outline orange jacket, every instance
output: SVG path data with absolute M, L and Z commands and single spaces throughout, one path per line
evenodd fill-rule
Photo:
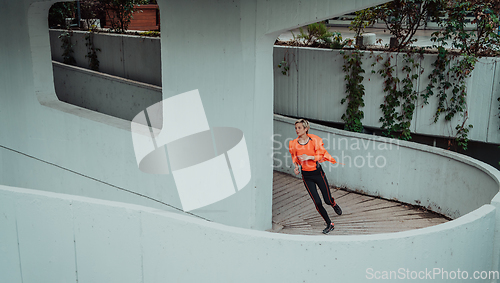
M 333 164 L 338 163 L 326 150 L 323 145 L 323 142 L 321 138 L 315 135 L 311 134 L 307 134 L 311 139 L 313 143 L 312 145 L 313 147 L 312 154 L 306 154 L 309 155 L 314 155 L 314 165 L 316 161 L 320 163 L 325 161 L 329 161 Z M 307 171 L 311 171 L 316 168 L 309 168 L 313 164 L 308 164 L 305 162 L 301 162 L 297 157 L 297 149 L 304 147 L 298 143 L 298 138 L 297 138 L 289 142 L 289 150 L 291 154 L 293 163 L 303 166 L 303 170 Z

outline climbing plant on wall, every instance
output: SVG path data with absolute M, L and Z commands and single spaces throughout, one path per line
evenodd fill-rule
M 99 71 L 99 65 L 100 63 L 98 59 L 97 52 L 102 50 L 99 48 L 95 47 L 94 42 L 94 36 L 95 34 L 92 29 L 85 37 L 86 42 L 85 44 L 87 47 L 87 55 L 85 55 L 86 59 L 87 57 L 89 62 L 89 67 L 90 69 L 95 71 Z
M 76 60 L 73 55 L 74 53 L 72 41 L 72 37 L 73 33 L 71 30 L 67 30 L 60 35 L 59 38 L 61 38 L 62 45 L 61 46 L 63 50 L 63 55 L 62 53 L 63 59 L 63 63 L 72 65 L 76 65 Z
M 377 72 L 384 78 L 384 87 L 383 91 L 385 92 L 384 103 L 380 105 L 383 115 L 379 121 L 382 122 L 382 128 L 384 131 L 384 135 L 391 137 L 396 137 L 405 140 L 411 140 L 411 135 L 410 128 L 416 106 L 418 95 L 414 85 L 419 76 L 418 71 L 419 63 L 415 61 L 415 54 L 411 53 L 405 53 L 402 57 L 402 67 L 398 66 L 396 58 L 392 55 L 388 53 L 387 58 L 383 64 L 383 68 Z M 393 73 L 398 72 L 398 67 L 402 74 L 402 80 Z M 393 65 L 392 61 L 396 61 Z
M 413 53 L 422 54 L 421 50 L 417 52 L 412 49 L 408 49 L 404 55 L 401 69 L 397 70 L 397 63 L 391 64 L 397 61 L 389 54 L 378 73 L 384 78 L 384 103 L 380 105 L 383 114 L 379 121 L 381 122 L 384 135 L 391 137 L 395 137 L 406 140 L 411 139 L 410 126 L 416 106 L 418 95 L 415 90 L 414 84 L 418 77 L 416 70 L 419 66 L 414 57 Z M 360 35 L 364 28 L 378 21 L 384 22 L 391 35 L 396 39 L 396 44 L 390 48 L 391 51 L 401 51 L 408 47 L 414 41 L 413 37 L 417 29 L 425 24 L 428 19 L 433 15 L 432 8 L 437 6 L 438 0 L 421 1 L 407 0 L 398 0 L 361 11 L 356 13 L 356 16 L 351 23 L 351 29 L 355 30 L 356 36 Z M 352 109 L 349 104 L 345 114 L 357 111 L 359 109 Z M 405 75 L 401 79 L 395 75 L 398 71 Z M 382 57 L 378 55 L 377 62 L 382 61 Z M 353 107 L 359 107 L 355 103 Z M 362 80 L 356 82 L 361 84 Z
M 364 117 L 364 113 L 360 108 L 365 106 L 364 99 L 365 89 L 362 83 L 364 78 L 362 75 L 365 71 L 362 67 L 362 61 L 363 53 L 359 50 L 354 50 L 352 51 L 348 51 L 342 52 L 344 60 L 343 70 L 346 75 L 345 75 L 344 79 L 346 83 L 346 97 L 341 100 L 341 104 L 347 103 L 347 107 L 346 112 L 342 115 L 341 119 L 345 122 L 344 129 L 349 131 L 360 132 L 364 129 L 361 121 Z
M 385 135 L 405 139 L 411 139 L 410 128 L 412 118 L 418 99 L 422 99 L 422 106 L 428 104 L 431 96 L 435 96 L 437 100 L 437 106 L 433 119 L 436 124 L 443 115 L 446 122 L 451 122 L 454 117 L 461 116 L 456 127 L 455 141 L 460 148 L 467 149 L 468 135 L 473 126 L 468 123 L 466 80 L 470 77 L 479 56 L 492 56 L 499 54 L 500 37 L 497 32 L 499 26 L 500 2 L 492 0 L 423 1 L 399 0 L 366 10 L 362 13 L 358 13 L 352 24 L 358 35 L 367 24 L 377 20 L 385 22 L 389 31 L 397 40 L 397 45 L 390 50 L 407 53 L 403 56 L 404 67 L 400 69 L 402 77 L 395 76 L 397 64 L 393 64 L 391 55 L 384 61 L 383 66 L 379 73 L 384 79 L 384 103 L 380 106 L 383 114 L 380 120 Z M 441 29 L 433 34 L 434 47 L 439 51 L 436 60 L 432 65 L 433 69 L 429 75 L 429 84 L 420 96 L 414 89 L 413 85 L 423 70 L 418 74 L 415 70 L 418 66 L 412 54 L 422 54 L 424 50 L 409 50 L 408 48 L 414 40 L 412 38 L 417 28 L 423 25 L 429 18 L 439 21 Z M 466 26 L 466 17 L 471 14 L 475 16 L 471 23 L 476 25 L 476 30 L 469 30 Z M 450 42 L 454 50 L 453 56 L 445 46 Z M 348 107 L 346 114 L 354 111 Z M 438 19 L 445 14 L 444 20 Z M 407 13 L 400 13 L 407 8 Z
M 433 39 L 435 46 L 439 50 L 439 54 L 434 65 L 435 69 L 429 77 L 431 81 L 427 89 L 424 100 L 433 94 L 432 88 L 437 87 L 439 103 L 434 116 L 434 122 L 438 121 L 440 115 L 444 115 L 445 121 L 451 121 L 455 115 L 460 115 L 461 120 L 455 128 L 457 145 L 465 150 L 467 149 L 469 131 L 474 127 L 468 123 L 466 79 L 470 77 L 478 57 L 499 55 L 498 49 L 500 38 L 498 34 L 500 6 L 500 2 L 492 0 L 474 0 L 470 1 L 459 0 L 447 2 L 446 8 L 447 16 L 440 23 L 441 29 L 433 33 Z M 471 22 L 476 29 L 467 29 L 467 19 L 471 14 L 475 16 Z M 450 55 L 450 50 L 443 48 L 450 43 L 451 47 L 459 57 Z
M 380 122 L 385 135 L 406 140 L 411 139 L 411 123 L 417 106 L 424 107 L 431 102 L 437 106 L 431 118 L 434 123 L 446 123 L 453 132 L 454 138 L 450 140 L 455 148 L 467 149 L 469 132 L 473 127 L 470 123 L 467 108 L 467 82 L 480 56 L 500 56 L 500 42 L 499 29 L 500 1 L 494 0 L 449 1 L 439 0 L 398 0 L 359 12 L 351 27 L 358 37 L 371 23 L 383 21 L 393 37 L 398 38 L 396 48 L 376 47 L 385 51 L 393 51 L 376 60 L 382 65 L 378 72 L 384 80 L 383 88 L 384 100 L 380 106 L 381 112 Z M 363 52 L 359 50 L 360 46 L 345 44 L 342 53 L 344 61 L 343 67 L 346 97 L 341 100 L 342 104 L 348 103 L 346 109 L 342 116 L 345 130 L 360 132 L 364 129 L 362 125 L 365 89 L 363 83 L 365 70 L 362 65 Z M 412 48 L 413 36 L 418 28 L 426 24 L 429 19 L 438 22 L 440 29 L 433 34 L 434 50 Z M 420 56 L 429 52 L 438 54 L 429 71 L 418 64 Z M 425 89 L 417 91 L 415 85 L 419 79 L 428 79 L 429 83 Z M 280 65 L 286 75 L 288 60 L 283 60 Z M 471 16 L 475 31 L 465 24 Z M 303 41 L 313 37 L 309 36 L 302 36 Z M 425 70 L 427 77 L 421 77 Z

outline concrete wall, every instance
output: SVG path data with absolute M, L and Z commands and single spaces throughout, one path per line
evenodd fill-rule
M 434 282 L 449 282 L 451 278 L 480 276 L 476 271 L 491 271 L 492 267 L 495 209 L 493 205 L 486 205 L 460 218 L 447 223 L 422 229 L 396 233 L 353 236 L 306 236 L 278 234 L 232 227 L 146 207 L 54 193 L 0 186 L 0 271 L 2 282 L 146 282 L 300 282 L 367 282 L 385 275 L 393 279 L 421 279 Z
M 344 60 L 340 50 L 332 50 L 275 46 L 274 51 L 274 79 L 275 113 L 299 117 L 306 117 L 325 121 L 343 123 L 341 118 L 345 111 L 348 103 L 340 104 L 341 100 L 346 97 L 343 67 Z M 472 140 L 500 144 L 500 123 L 497 100 L 500 95 L 499 83 L 500 79 L 499 58 L 480 58 L 467 82 L 468 98 L 467 102 L 468 122 L 474 126 L 470 131 L 468 139 Z M 382 124 L 379 120 L 383 115 L 379 105 L 384 104 L 383 80 L 378 73 L 373 74 L 371 70 L 378 71 L 387 56 L 393 56 L 392 64 L 397 66 L 395 75 L 402 77 L 403 54 L 385 54 L 378 52 L 365 52 L 362 66 L 365 70 L 363 84 L 365 88 L 365 97 L 364 118 L 362 122 L 364 126 L 380 128 Z M 463 119 L 458 115 L 448 123 L 444 121 L 444 115 L 435 125 L 433 122 L 438 100 L 434 95 L 429 100 L 429 105 L 423 105 L 422 99 L 418 100 L 410 129 L 413 133 L 446 137 L 453 137 L 457 134 L 455 128 Z M 417 71 L 420 75 L 415 87 L 416 91 L 420 93 L 425 90 L 429 82 L 428 76 L 434 68 L 430 65 L 435 61 L 436 55 L 425 55 L 423 59 L 415 58 L 420 65 Z M 281 73 L 282 69 L 276 66 L 285 59 L 291 66 L 286 76 Z M 382 55 L 384 59 L 372 68 L 376 55 Z
M 493 199 L 491 203 L 496 207 L 496 222 L 495 229 L 494 248 L 493 259 L 492 270 L 495 270 L 500 271 L 500 194 L 497 194 Z M 500 280 L 495 281 L 500 283 Z
M 92 197 L 151 206 L 181 212 L 179 196 L 172 175 L 153 175 L 140 172 L 134 153 L 129 122 L 59 101 L 55 95 L 49 32 L 47 22 L 48 9 L 56 0 L 8 0 L 3 2 L 0 12 L 0 24 L 5 30 L 5 38 L 10 38 L 0 48 L 0 66 L 8 66 L 0 69 L 0 130 L 4 134 L 0 135 L 1 155 L 0 179 L 2 184 Z M 272 186 L 271 144 L 273 111 L 272 102 L 272 53 L 273 43 L 283 26 L 300 25 L 317 20 L 322 6 L 328 6 L 332 14 L 320 14 L 326 18 L 383 2 L 368 0 L 345 4 L 323 0 L 317 1 L 314 6 L 301 6 L 300 2 L 291 3 L 281 0 L 272 4 L 268 1 L 222 1 L 213 3 L 200 0 L 186 1 L 164 1 L 159 1 L 162 18 L 161 58 L 162 82 L 162 100 L 193 90 L 199 90 L 207 118 L 211 126 L 238 128 L 244 133 L 250 159 L 251 179 L 247 186 L 230 197 L 191 213 L 196 216 L 231 225 L 264 230 L 271 226 Z M 110 67 L 141 63 L 126 58 L 136 50 L 109 42 L 114 48 L 105 49 L 112 53 L 122 53 L 121 57 L 111 59 Z M 285 17 L 275 8 L 286 4 L 301 10 L 301 17 L 296 19 Z M 102 47 L 103 68 L 105 59 L 110 55 Z M 80 40 L 78 48 L 85 48 Z M 333 3 L 340 4 L 333 9 Z
M 330 281 L 332 277 L 345 282 L 365 281 L 367 267 L 378 271 L 405 268 L 418 272 L 430 266 L 447 270 L 488 270 L 492 267 L 495 209 L 488 205 L 449 223 L 415 231 L 370 236 L 318 237 L 279 235 L 236 227 L 264 230 L 271 226 L 272 186 L 273 86 L 272 43 L 282 30 L 378 4 L 383 1 L 335 1 L 319 0 L 304 6 L 303 1 L 159 1 L 162 17 L 162 70 L 163 100 L 193 89 L 199 89 L 210 125 L 239 128 L 244 132 L 251 161 L 252 178 L 247 186 L 227 199 L 187 214 L 181 211 L 179 199 L 172 176 L 144 174 L 137 169 L 129 122 L 58 101 L 55 95 L 47 20 L 48 10 L 55 1 L 31 0 L 7 0 L 2 3 L 0 21 L 6 40 L 0 47 L 0 181 L 2 185 L 0 202 L 0 282 L 160 282 L 236 282 L 275 282 Z M 490 184 L 498 183 L 498 176 L 493 175 L 480 186 L 488 191 Z M 288 16 L 287 11 L 296 11 L 297 17 Z
M 439 213 L 455 218 L 462 216 L 486 204 L 490 203 L 492 198 L 500 191 L 500 172 L 491 166 L 466 156 L 438 148 L 392 139 L 385 138 L 371 135 L 348 132 L 314 124 L 310 132 L 323 138 L 326 150 L 340 163 L 345 165 L 323 163 L 323 168 L 329 179 L 331 184 L 390 199 L 394 199 L 407 203 L 421 205 Z M 274 127 L 276 132 L 273 138 L 274 147 L 274 169 L 280 171 L 293 174 L 292 162 L 288 148 L 288 141 L 295 138 L 294 124 L 295 120 L 284 116 L 276 115 Z
M 140 82 L 161 86 L 161 49 L 160 38 L 156 38 L 130 35 L 123 35 L 107 33 L 94 33 L 94 46 L 101 49 L 97 53 L 99 64 L 99 71 L 108 74 Z M 77 66 L 84 68 L 89 68 L 88 58 L 84 57 L 88 54 L 87 40 L 85 39 L 89 32 L 73 31 L 72 40 L 73 48 Z M 64 30 L 50 29 L 50 36 L 51 53 L 53 61 L 63 62 L 63 51 L 60 35 L 68 31 Z
M 81 107 L 101 113 L 130 121 L 140 112 L 146 108 L 162 100 L 162 96 L 161 87 L 155 86 L 97 72 L 56 62 L 53 65 L 55 91 L 59 100 Z
M 273 58 L 274 78 L 274 111 L 278 114 L 307 117 L 325 121 L 343 123 L 341 116 L 345 111 L 347 104 L 341 105 L 340 100 L 345 97 L 345 83 L 342 68 L 344 62 L 339 50 L 329 50 L 310 48 L 295 48 L 275 46 Z M 107 34 L 95 34 L 95 46 L 102 46 L 102 52 L 98 53 L 102 72 L 142 82 L 161 85 L 160 54 L 160 39 L 135 36 Z M 468 123 L 475 125 L 468 136 L 472 140 L 493 143 L 500 143 L 500 124 L 497 99 L 500 95 L 500 71 L 497 71 L 497 58 L 481 58 L 467 83 L 469 101 L 467 107 L 469 118 Z M 383 81 L 379 74 L 373 74 L 371 70 L 379 71 L 382 62 L 371 67 L 376 55 L 388 56 L 381 52 L 367 53 L 363 66 L 366 71 L 363 83 L 366 91 L 363 124 L 368 127 L 380 128 L 382 124 L 379 120 L 382 115 L 379 105 L 384 102 Z M 424 107 L 420 98 L 412 122 L 411 131 L 420 134 L 448 137 L 454 137 L 456 133 L 455 127 L 461 119 L 458 115 L 449 124 L 442 119 L 437 124 L 432 123 L 437 104 L 437 97 L 431 97 L 430 104 Z M 428 75 L 433 69 L 432 65 L 437 55 L 425 55 L 424 59 L 416 58 L 420 65 L 417 71 L 420 75 L 415 88 L 419 92 L 424 91 L 429 83 Z M 85 43 L 85 33 L 74 31 L 75 50 L 78 66 L 88 68 Z M 63 30 L 50 30 L 52 58 L 62 63 L 62 51 L 59 36 Z M 400 66 L 397 72 L 401 76 L 403 54 L 394 55 L 393 64 Z M 290 65 L 290 69 L 286 75 L 282 74 L 278 64 L 285 59 Z M 120 52 L 110 52 L 110 50 L 120 50 Z

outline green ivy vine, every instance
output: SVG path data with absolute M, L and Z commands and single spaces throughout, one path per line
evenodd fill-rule
M 461 59 L 457 59 L 456 63 L 451 64 L 452 59 L 447 50 L 442 47 L 438 47 L 438 55 L 435 61 L 432 65 L 434 68 L 428 77 L 430 80 L 426 90 L 422 96 L 424 100 L 424 104 L 428 104 L 428 98 L 435 94 L 433 90 L 437 91 L 436 95 L 438 99 L 438 105 L 434 117 L 434 123 L 437 123 L 441 115 L 445 115 L 444 117 L 445 121 L 451 121 L 458 113 L 462 118 L 462 122 L 458 124 L 455 128 L 457 132 L 455 138 L 458 146 L 465 150 L 467 149 L 468 141 L 468 133 L 474 126 L 468 123 L 466 78 L 469 78 L 477 60 L 474 55 L 463 55 Z
M 393 65 L 391 63 L 394 55 L 389 55 L 383 64 L 383 68 L 378 72 L 384 79 L 384 91 L 386 94 L 384 98 L 384 103 L 380 105 L 383 115 L 379 120 L 382 124 L 383 134 L 389 137 L 396 137 L 403 140 L 411 140 L 411 134 L 410 128 L 417 102 L 418 94 L 414 87 L 414 82 L 420 77 L 416 71 L 420 65 L 415 61 L 414 54 L 408 53 L 403 54 L 403 66 L 400 71 L 404 74 L 402 80 L 392 74 L 397 70 L 397 64 Z
M 87 51 L 87 55 L 84 56 L 89 59 L 89 67 L 90 69 L 95 71 L 99 71 L 99 63 L 100 63 L 98 59 L 97 52 L 102 50 L 100 48 L 96 48 L 94 44 L 94 36 L 95 32 L 91 31 L 85 36 L 86 41 Z
M 469 131 L 474 127 L 468 122 L 466 82 L 474 68 L 477 58 L 473 55 L 463 55 L 461 59 L 451 58 L 447 50 L 443 48 L 438 48 L 438 55 L 432 65 L 433 69 L 429 75 L 429 83 L 421 95 L 415 90 L 415 85 L 423 70 L 418 73 L 419 65 L 417 58 L 423 56 L 423 50 L 413 50 L 402 55 L 402 66 L 398 68 L 397 64 L 393 63 L 394 55 L 389 54 L 383 63 L 383 67 L 378 72 L 384 80 L 384 103 L 380 105 L 383 115 L 379 120 L 382 124 L 383 134 L 387 136 L 404 140 L 411 140 L 411 135 L 410 127 L 419 97 L 423 100 L 423 105 L 429 104 L 429 98 L 435 95 L 437 99 L 437 106 L 434 116 L 434 123 L 438 122 L 443 114 L 445 121 L 450 122 L 457 114 L 462 117 L 461 122 L 455 127 L 456 133 L 455 138 L 456 144 L 464 150 L 467 149 Z M 351 51 L 340 51 L 344 59 L 343 69 L 345 76 L 347 96 L 341 100 L 342 104 L 348 102 L 346 111 L 342 116 L 346 130 L 359 132 L 363 130 L 362 121 L 364 114 L 360 108 L 365 106 L 363 98 L 365 92 L 362 75 L 365 71 L 362 67 L 363 52 L 358 49 Z M 376 59 L 377 63 L 383 59 L 380 54 Z M 402 76 L 395 76 L 396 71 L 401 71 Z
M 62 42 L 61 48 L 63 49 L 63 55 L 62 53 L 63 59 L 63 63 L 71 65 L 76 65 L 76 60 L 73 55 L 74 51 L 73 49 L 72 38 L 73 33 L 70 29 L 60 35 L 59 38 L 61 38 L 61 42 Z
M 467 98 L 466 79 L 469 78 L 473 70 L 477 59 L 474 55 L 464 55 L 450 70 L 456 82 L 453 84 L 452 95 L 449 101 L 449 105 L 447 109 L 448 113 L 445 117 L 446 120 L 451 120 L 456 114 L 460 114 L 463 122 L 457 125 L 455 128 L 457 130 L 456 139 L 458 146 L 466 150 L 468 145 L 468 136 L 469 130 L 473 128 L 473 124 L 468 124 Z
M 290 68 L 290 66 L 286 60 L 286 58 L 285 58 L 278 64 L 278 68 L 284 68 L 281 71 L 281 72 L 283 75 L 287 75 Z
M 362 66 L 362 61 L 363 53 L 359 50 L 355 50 L 351 51 L 340 51 L 343 55 L 344 61 L 343 70 L 346 74 L 344 79 L 346 82 L 346 90 L 347 96 L 341 100 L 341 104 L 348 102 L 346 111 L 341 118 L 345 122 L 344 129 L 349 131 L 358 132 L 362 132 L 363 128 L 361 120 L 364 118 L 364 112 L 359 108 L 365 106 L 364 101 L 365 88 L 362 82 L 364 78 L 361 74 L 365 72 Z
M 291 64 L 294 63 L 296 67 L 296 70 L 298 70 L 296 62 L 295 55 L 292 51 L 291 53 L 289 48 L 288 47 L 285 51 L 283 59 L 278 65 L 278 68 L 280 68 L 283 75 L 289 75 L 289 71 L 291 67 Z
M 452 85 L 447 80 L 445 76 L 447 68 L 449 64 L 448 56 L 448 50 L 442 47 L 438 47 L 438 55 L 436 59 L 432 64 L 433 68 L 434 67 L 428 77 L 430 79 L 429 83 L 426 88 L 426 91 L 422 95 L 424 104 L 428 104 L 428 99 L 434 95 L 434 91 L 437 91 L 438 103 L 438 107 L 434 116 L 434 123 L 438 122 L 440 109 L 444 109 L 444 103 L 446 99 L 446 90 Z

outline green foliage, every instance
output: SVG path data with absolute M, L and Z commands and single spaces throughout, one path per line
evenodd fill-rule
M 68 28 L 65 19 L 68 18 L 72 18 L 74 13 L 75 7 L 76 6 L 74 2 L 58 2 L 60 3 L 56 3 L 50 7 L 48 21 L 49 19 L 49 27 L 52 28 L 60 28 L 64 29 Z
M 99 62 L 97 54 L 97 52 L 102 50 L 100 48 L 96 48 L 94 44 L 94 34 L 96 34 L 92 31 L 85 36 L 87 49 L 87 55 L 84 56 L 89 59 L 89 67 L 90 69 L 95 71 L 99 71 Z
M 403 80 L 393 75 L 396 72 L 398 67 L 397 64 L 392 65 L 391 60 L 394 59 L 392 55 L 389 55 L 384 63 L 382 69 L 378 72 L 384 79 L 384 91 L 386 94 L 384 98 L 384 103 L 380 105 L 383 115 L 379 121 L 383 123 L 384 135 L 391 137 L 396 137 L 403 140 L 411 140 L 410 126 L 416 106 L 418 95 L 414 88 L 414 83 L 418 78 L 418 72 L 416 72 L 419 66 L 415 61 L 414 54 L 408 53 L 403 55 L 403 66 L 400 71 L 404 74 Z
M 290 69 L 292 64 L 296 64 L 295 65 L 297 71 L 297 66 L 295 56 L 296 55 L 292 52 L 289 51 L 291 50 L 287 48 L 284 54 L 283 60 L 278 64 L 278 68 L 280 68 L 283 75 L 289 75 L 289 72 L 288 72 Z
M 420 95 L 414 90 L 414 83 L 418 78 L 417 70 L 418 65 L 409 53 L 403 56 L 404 66 L 400 69 L 390 61 L 392 57 L 388 57 L 379 73 L 384 79 L 384 103 L 380 106 L 384 116 L 379 119 L 383 123 L 384 134 L 393 137 L 398 133 L 401 139 L 411 139 L 409 128 L 418 99 L 422 98 L 423 106 L 429 103 L 429 99 L 434 95 L 437 100 L 437 107 L 434 113 L 434 124 L 443 116 L 445 122 L 450 122 L 460 114 L 459 124 L 455 127 L 456 133 L 455 137 L 456 145 L 467 150 L 468 135 L 473 126 L 468 123 L 466 82 L 473 70 L 478 57 L 483 56 L 500 56 L 499 16 L 500 12 L 500 0 L 458 0 L 454 1 L 434 0 L 396 0 L 391 2 L 357 12 L 350 29 L 355 31 L 355 36 L 360 36 L 364 29 L 377 21 L 383 21 L 390 32 L 397 40 L 391 51 L 399 51 L 404 50 L 418 54 L 423 54 L 423 48 L 416 52 L 407 48 L 414 42 L 413 36 L 417 29 L 427 24 L 428 20 L 438 21 L 442 29 L 433 34 L 434 47 L 439 51 L 429 77 L 429 84 Z M 360 88 L 353 86 L 363 81 L 353 76 L 347 63 L 344 68 L 349 93 L 357 93 Z M 349 106 L 343 117 L 347 128 L 362 124 L 352 115 L 358 108 Z M 475 29 L 467 29 L 467 19 L 473 16 L 471 23 L 475 25 Z M 397 70 L 404 75 L 400 78 L 394 75 Z M 451 42 L 451 48 L 459 50 L 446 49 L 447 42 Z M 460 58 L 452 57 L 452 55 L 462 54 Z M 351 57 L 344 56 L 345 63 Z M 342 103 L 352 98 L 348 96 Z M 357 70 L 357 75 L 363 72 Z
M 448 50 L 442 47 L 438 47 L 438 55 L 435 61 L 432 65 L 434 67 L 428 77 L 430 80 L 425 92 L 422 95 L 424 104 L 428 104 L 428 99 L 434 95 L 434 91 L 437 90 L 438 91 L 437 96 L 439 99 L 438 109 L 434 116 L 434 123 L 438 122 L 440 109 L 444 107 L 444 102 L 446 99 L 446 90 L 452 85 L 446 80 L 445 76 L 447 68 L 450 62 L 448 58 Z
M 441 46 L 438 49 L 439 52 L 435 62 L 432 65 L 434 68 L 428 77 L 430 81 L 423 95 L 424 104 L 427 104 L 429 97 L 435 94 L 433 90 L 437 90 L 436 96 L 438 99 L 438 105 L 434 115 L 434 123 L 438 122 L 440 116 L 444 115 L 445 121 L 451 121 L 456 114 L 461 114 L 463 122 L 456 126 L 457 133 L 456 140 L 459 146 L 466 150 L 467 148 L 469 130 L 474 126 L 465 124 L 468 120 L 467 105 L 467 99 L 466 79 L 471 76 L 476 61 L 476 57 L 466 55 L 459 59 L 453 64 L 448 51 Z
M 297 38 L 302 39 L 306 45 L 311 46 L 318 45 L 322 45 L 331 43 L 331 38 L 333 35 L 333 33 L 329 32 L 325 24 L 319 23 L 314 23 L 307 26 L 307 33 L 301 27 L 299 30 L 300 32 Z
M 445 119 L 448 121 L 452 119 L 457 113 L 464 113 L 466 110 L 466 99 L 467 95 L 466 84 L 466 79 L 470 77 L 471 73 L 474 69 L 476 58 L 473 56 L 469 56 L 464 56 L 453 65 L 451 66 L 450 71 L 452 81 L 451 96 L 449 99 L 448 106 L 445 110 L 447 114 L 446 113 Z
M 377 21 L 381 21 L 385 23 L 387 29 L 396 40 L 396 45 L 391 47 L 391 51 L 399 51 L 406 48 L 416 41 L 413 37 L 417 30 L 425 25 L 429 19 L 437 18 L 438 14 L 436 13 L 442 5 L 442 0 L 396 0 L 358 12 L 352 24 L 357 36 L 365 27 L 370 25 Z
M 363 33 L 364 29 L 376 23 L 377 17 L 376 9 L 372 8 L 367 8 L 369 9 L 366 9 L 355 12 L 355 17 L 351 22 L 349 29 L 354 31 L 355 33 L 355 38 L 358 38 Z
M 138 34 L 141 36 L 156 37 L 160 37 L 160 32 L 156 31 L 147 31 L 143 32 L 139 32 Z
M 447 93 L 449 89 L 453 87 L 452 83 L 448 79 L 448 71 L 450 63 L 449 54 L 448 50 L 440 46 L 438 49 L 439 52 L 435 62 L 432 65 L 434 68 L 428 77 L 430 81 L 423 96 L 424 100 L 424 104 L 428 104 L 428 100 L 430 96 L 434 95 L 434 90 L 437 90 L 438 105 L 436 111 L 434 115 L 434 124 L 439 120 L 439 115 L 446 112 L 445 104 L 447 100 Z
M 343 39 L 340 32 L 333 32 L 332 35 L 333 33 L 332 41 L 330 45 L 330 48 L 335 49 L 342 49 L 346 44 L 346 43 Z
M 132 18 L 134 12 L 138 12 L 141 10 L 136 7 L 143 4 L 153 3 L 156 1 L 148 0 L 80 0 L 80 13 L 82 19 L 87 21 L 87 25 L 91 31 L 96 28 L 92 24 L 92 19 L 100 19 L 103 24 L 106 17 L 106 14 L 110 20 L 111 31 L 121 33 L 125 33 Z M 66 28 L 65 18 L 75 18 L 77 15 L 77 5 L 73 2 L 71 3 L 57 3 L 52 6 L 49 11 L 49 27 L 55 27 Z
M 116 32 L 123 33 L 128 29 L 128 26 L 133 16 L 131 15 L 137 10 L 134 6 L 148 3 L 148 0 L 99 0 L 106 8 L 106 13 L 111 21 L 111 29 Z
M 61 38 L 62 45 L 61 46 L 63 50 L 63 55 L 62 53 L 63 59 L 63 63 L 71 65 L 76 65 L 76 60 L 73 55 L 74 52 L 73 47 L 72 40 L 71 40 L 73 33 L 70 29 L 60 35 L 59 38 Z
M 486 56 L 498 54 L 498 47 L 500 43 L 500 37 L 497 32 L 500 23 L 498 16 L 500 13 L 500 2 L 496 0 L 474 0 L 470 1 L 460 0 L 447 2 L 446 8 L 447 17 L 440 22 L 441 30 L 434 32 L 432 40 L 442 46 L 446 46 L 451 40 L 451 47 L 460 50 L 460 53 L 478 56 Z M 471 15 L 475 16 L 471 23 L 475 26 L 475 30 L 467 30 L 466 26 L 468 22 L 467 17 Z
M 89 30 L 96 30 L 97 27 L 95 26 L 94 19 L 100 19 L 103 24 L 105 20 L 105 6 L 101 0 L 80 0 L 80 11 L 82 20 L 84 20 Z
M 469 124 L 470 125 L 466 125 L 467 118 L 466 120 L 465 118 L 463 123 L 456 126 L 457 133 L 455 139 L 457 143 L 458 146 L 464 150 L 467 150 L 468 146 L 468 140 L 469 142 L 468 136 L 469 130 L 473 128 L 473 125 Z
M 344 45 L 342 41 L 342 35 L 338 32 L 330 32 L 324 23 L 314 23 L 307 26 L 307 33 L 301 27 L 299 30 L 300 34 L 295 37 L 293 41 L 297 45 L 301 45 L 311 47 L 322 47 L 338 49 L 342 48 Z M 299 43 L 302 42 L 302 44 Z
M 364 118 L 364 113 L 360 108 L 365 106 L 364 101 L 365 88 L 362 82 L 364 78 L 361 74 L 365 72 L 362 66 L 362 61 L 363 53 L 357 49 L 352 51 L 342 51 L 344 61 L 343 70 L 346 75 L 344 79 L 346 82 L 346 89 L 347 97 L 341 100 L 341 104 L 348 102 L 346 111 L 341 118 L 345 122 L 344 129 L 349 131 L 358 132 L 362 132 L 363 128 L 361 120 Z
M 290 67 L 288 64 L 288 62 L 284 60 L 283 60 L 278 64 L 278 68 L 284 68 L 281 71 L 283 75 L 287 75 L 288 73 L 288 71 Z

